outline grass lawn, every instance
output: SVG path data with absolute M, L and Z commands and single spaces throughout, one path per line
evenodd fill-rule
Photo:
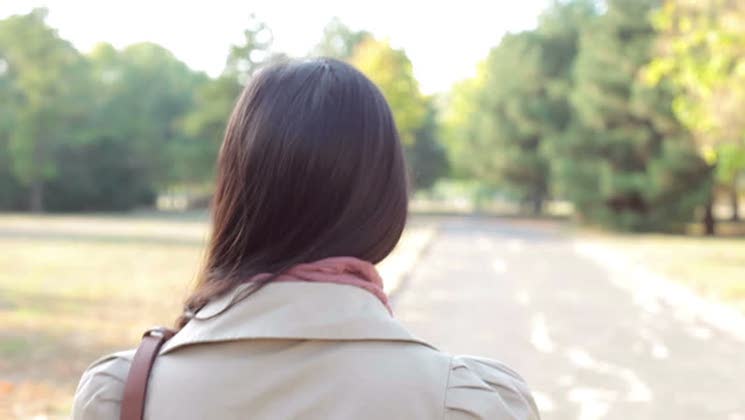
M 159 215 L 105 216 L 50 216 L 0 215 L 0 418 L 68 418 L 71 398 L 80 375 L 87 365 L 100 356 L 110 352 L 135 346 L 143 330 L 155 324 L 172 324 L 200 265 L 207 228 L 204 215 L 188 215 L 181 217 L 166 217 Z M 422 245 L 423 230 L 432 227 L 414 222 L 391 258 L 383 268 L 383 272 L 399 273 L 402 255 L 416 255 L 414 248 Z
M 618 234 L 590 232 L 588 236 L 624 253 L 652 270 L 664 275 L 670 280 L 685 284 L 701 295 L 734 305 L 745 313 L 745 237 L 712 237 L 650 234 Z M 725 227 L 731 231 L 733 226 Z

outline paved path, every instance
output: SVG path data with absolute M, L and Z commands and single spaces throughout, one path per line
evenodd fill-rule
M 446 351 L 459 354 L 477 354 L 502 360 L 522 374 L 533 389 L 544 419 L 703 420 L 745 420 L 745 343 L 734 336 L 720 331 L 681 310 L 659 302 L 649 302 L 611 279 L 618 274 L 579 253 L 571 238 L 507 221 L 463 218 L 444 221 L 436 237 L 407 281 L 394 297 L 395 313 L 414 333 Z

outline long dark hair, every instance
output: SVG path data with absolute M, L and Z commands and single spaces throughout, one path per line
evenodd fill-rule
M 211 209 L 212 229 L 204 267 L 177 323 L 180 328 L 208 302 L 263 272 L 278 274 L 294 265 L 333 256 L 353 256 L 376 264 L 389 254 L 399 240 L 406 221 L 408 200 L 408 182 L 402 148 L 390 108 L 378 88 L 361 73 L 346 63 L 332 59 L 322 58 L 279 63 L 259 71 L 244 90 L 231 115 L 219 155 L 216 188 Z M 248 290 L 255 291 L 264 284 L 257 284 Z

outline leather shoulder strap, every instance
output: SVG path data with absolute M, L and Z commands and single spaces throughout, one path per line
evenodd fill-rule
M 120 414 L 120 420 L 142 420 L 144 412 L 148 381 L 153 364 L 160 349 L 165 342 L 175 335 L 175 331 L 162 327 L 157 327 L 146 331 L 140 344 L 135 354 L 126 380 Z

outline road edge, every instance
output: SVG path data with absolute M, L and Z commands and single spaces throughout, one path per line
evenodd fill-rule
M 745 342 L 745 316 L 734 306 L 699 295 L 691 288 L 670 279 L 666 276 L 652 270 L 624 253 L 605 244 L 587 239 L 573 240 L 574 251 L 619 274 L 620 278 L 611 278 L 611 282 L 622 289 L 659 300 L 674 308 L 687 311 L 701 321 L 715 329 L 728 334 L 740 341 Z

